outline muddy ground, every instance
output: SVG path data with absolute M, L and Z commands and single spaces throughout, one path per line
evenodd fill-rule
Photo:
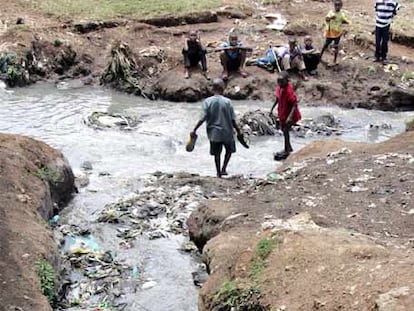
M 46 261 L 56 268 L 59 264 L 53 237 L 47 227 L 47 220 L 69 199 L 74 187 L 74 180 L 72 172 L 62 154 L 41 142 L 22 136 L 0 134 L 0 272 L 0 310 L 51 310 L 48 300 L 42 293 L 37 268 L 38 263 Z
M 414 202 L 413 198 L 414 152 L 413 146 L 405 143 L 414 139 L 414 133 L 403 134 L 384 143 L 371 145 L 346 143 L 340 141 L 316 142 L 298 152 L 281 168 L 266 180 L 258 181 L 243 194 L 231 195 L 225 200 L 211 200 L 192 214 L 189 221 L 190 235 L 202 250 L 211 274 L 200 295 L 200 310 L 231 310 L 225 306 L 240 306 L 248 301 L 260 301 L 249 310 L 411 310 L 414 296 L 414 285 L 412 277 L 414 258 Z M 275 245 L 263 260 L 257 260 L 258 244 L 269 239 L 274 241 Z M 239 291 L 226 292 L 230 284 Z M 255 290 L 255 295 L 248 294 Z
M 240 38 L 246 45 L 255 48 L 251 57 L 262 57 L 269 43 L 284 44 L 289 36 L 297 36 L 300 42 L 304 35 L 311 34 L 319 48 L 323 42 L 323 17 L 331 8 L 331 1 L 266 1 L 267 5 L 256 2 L 227 1 L 228 5 L 214 12 L 199 12 L 185 16 L 136 20 L 122 19 L 107 21 L 79 21 L 41 13 L 22 8 L 18 4 L 2 3 L 4 8 L 0 14 L 1 19 L 7 24 L 0 37 L 3 51 L 16 51 L 23 59 L 30 50 L 30 59 L 25 61 L 30 72 L 30 82 L 42 79 L 57 81 L 63 79 L 79 78 L 86 84 L 99 83 L 108 61 L 111 46 L 118 40 L 129 45 L 132 56 L 139 65 L 135 75 L 139 81 L 137 86 L 126 91 L 142 94 L 150 98 L 177 101 L 197 101 L 211 94 L 210 83 L 196 71 L 190 80 L 184 80 L 181 50 L 185 34 L 191 29 L 200 29 L 202 41 L 209 48 L 217 47 L 227 36 L 229 30 L 235 28 L 241 32 Z M 346 107 L 360 107 L 387 110 L 411 110 L 414 106 L 413 82 L 406 79 L 414 69 L 413 34 L 410 12 L 414 5 L 411 1 L 403 1 L 404 6 L 393 25 L 394 32 L 390 50 L 390 60 L 398 66 L 390 68 L 372 63 L 374 38 L 372 34 L 373 22 L 372 1 L 364 0 L 357 3 L 344 0 L 344 6 L 353 21 L 342 41 L 340 66 L 333 68 L 319 65 L 319 75 L 306 82 L 294 77 L 294 83 L 303 102 L 311 104 L 336 104 Z M 225 94 L 235 99 L 273 99 L 276 75 L 256 67 L 249 67 L 249 78 L 231 77 Z M 289 22 L 282 32 L 267 29 L 268 22 L 262 15 L 279 11 Z M 208 60 L 211 77 L 218 77 L 221 72 L 217 53 L 209 53 Z M 20 16 L 24 21 L 24 25 L 13 25 Z M 326 61 L 331 61 L 332 55 L 326 54 Z

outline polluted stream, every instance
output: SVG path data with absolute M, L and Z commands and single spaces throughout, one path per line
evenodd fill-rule
M 194 246 L 188 241 L 186 221 L 191 212 L 206 199 L 225 197 L 230 190 L 215 183 L 213 159 L 209 155 L 209 146 L 203 125 L 195 149 L 191 154 L 185 151 L 185 141 L 200 116 L 200 103 L 180 103 L 154 102 L 100 88 L 82 87 L 62 83 L 57 85 L 40 84 L 24 89 L 2 90 L 0 132 L 21 134 L 37 138 L 62 151 L 75 172 L 79 191 L 69 205 L 61 213 L 50 220 L 61 254 L 63 266 L 63 279 L 60 298 L 55 310 L 136 310 L 140 311 L 197 310 L 198 282 L 205 277 L 205 267 L 197 256 Z M 404 121 L 413 114 L 362 110 L 345 110 L 335 107 L 307 107 L 302 104 L 303 126 L 292 133 L 292 145 L 297 150 L 314 140 L 336 137 L 350 141 L 377 142 L 385 140 L 405 130 Z M 228 169 L 230 177 L 241 191 L 256 178 L 264 178 L 277 167 L 272 153 L 282 149 L 283 140 L 278 131 L 276 136 L 250 136 L 250 150 L 237 145 L 237 153 L 232 157 Z M 259 118 L 266 118 L 272 102 L 242 101 L 233 103 L 239 117 L 249 111 L 263 111 Z M 335 116 L 335 122 L 322 127 L 315 125 L 314 121 L 325 115 Z M 244 126 L 244 132 L 254 134 L 256 124 L 254 112 L 245 118 L 252 123 Z M 106 124 L 116 124 L 115 129 L 93 124 L 94 119 Z

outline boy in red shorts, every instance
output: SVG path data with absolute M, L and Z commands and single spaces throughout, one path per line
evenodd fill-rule
M 290 137 L 289 132 L 292 126 L 296 123 L 301 119 L 301 114 L 299 110 L 297 97 L 294 92 L 293 87 L 288 78 L 289 77 L 288 72 L 284 71 L 279 74 L 277 81 L 278 85 L 276 89 L 276 99 L 269 113 L 272 114 L 275 107 L 278 106 L 277 113 L 278 111 L 278 117 L 284 137 L 284 151 L 276 153 L 274 156 L 274 160 L 282 160 L 286 159 L 293 150 L 290 141 Z

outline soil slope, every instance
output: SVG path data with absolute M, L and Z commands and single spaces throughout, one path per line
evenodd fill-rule
M 218 299 L 230 282 L 241 291 L 236 296 L 246 296 L 243 290 L 255 288 L 259 292 L 258 299 L 265 310 L 275 307 L 288 310 L 411 310 L 414 294 L 414 284 L 412 278 L 414 227 L 414 202 L 412 193 L 414 188 L 414 146 L 406 142 L 414 140 L 414 132 L 407 132 L 384 143 L 371 145 L 346 143 L 341 141 L 317 142 L 296 153 L 283 167 L 268 180 L 259 181 L 244 194 L 232 197 L 224 201 L 210 201 L 191 216 L 189 223 L 191 237 L 202 249 L 211 273 L 210 278 L 201 291 L 200 310 L 231 310 L 224 307 L 230 300 Z M 271 238 L 275 245 L 263 260 L 258 261 L 258 245 Z
M 40 283 L 35 266 L 40 259 L 45 259 L 55 266 L 57 265 L 57 256 L 55 256 L 55 244 L 53 238 L 48 229 L 47 220 L 69 199 L 74 187 L 74 180 L 72 172 L 62 154 L 43 143 L 23 136 L 0 134 L 0 277 L 0 310 L 52 310 L 45 296 L 41 292 Z

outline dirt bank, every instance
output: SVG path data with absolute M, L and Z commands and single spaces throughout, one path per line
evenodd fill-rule
M 74 187 L 74 179 L 71 169 L 61 153 L 41 142 L 22 136 L 0 134 L 0 268 L 0 310 L 51 310 L 50 306 L 46 297 L 42 295 L 40 281 L 36 271 L 36 265 L 44 259 L 55 267 L 58 263 L 55 254 L 55 244 L 48 229 L 47 220 L 69 200 Z
M 131 74 L 135 81 L 130 85 L 115 83 L 109 84 L 122 90 L 152 98 L 176 101 L 197 101 L 211 94 L 210 83 L 196 71 L 191 80 L 184 80 L 181 51 L 184 35 L 191 29 L 201 30 L 203 43 L 210 48 L 217 47 L 226 37 L 229 29 L 238 28 L 245 44 L 254 48 L 253 57 L 263 56 L 269 43 L 280 44 L 287 42 L 288 36 L 297 35 L 300 41 L 305 34 L 313 34 L 318 47 L 323 44 L 323 17 L 331 8 L 331 1 L 268 1 L 266 6 L 255 2 L 225 1 L 230 5 L 214 12 L 202 12 L 179 16 L 171 16 L 164 18 L 136 19 L 123 19 L 104 21 L 84 21 L 64 19 L 58 16 L 43 14 L 21 6 L 0 1 L 6 9 L 1 15 L 1 19 L 7 21 L 9 27 L 1 33 L 2 51 L 15 51 L 23 58 L 30 75 L 24 78 L 27 83 L 41 79 L 56 81 L 62 79 L 81 79 L 85 84 L 99 83 L 109 60 L 110 47 L 118 40 L 127 44 L 131 51 L 131 57 L 137 65 L 132 67 Z M 390 47 L 390 60 L 399 66 L 388 68 L 372 63 L 373 47 L 373 22 L 372 1 L 364 0 L 356 4 L 351 1 L 345 1 L 344 6 L 353 20 L 348 34 L 343 40 L 340 65 L 333 69 L 320 65 L 318 76 L 305 83 L 294 78 L 297 89 L 303 102 L 313 104 L 335 104 L 350 108 L 359 107 L 387 110 L 412 110 L 414 106 L 413 82 L 406 80 L 414 70 L 413 32 L 409 26 L 414 3 L 406 1 L 393 26 L 393 42 Z M 227 85 L 226 95 L 235 99 L 273 99 L 276 75 L 259 68 L 249 67 L 249 78 L 233 77 Z M 281 33 L 267 28 L 268 23 L 263 15 L 270 12 L 280 12 L 289 23 Z M 221 72 L 217 53 L 210 53 L 208 57 L 211 77 L 219 76 Z M 25 25 L 13 25 L 18 17 L 23 18 Z M 330 60 L 332 56 L 327 53 L 326 58 Z
M 200 299 L 200 310 L 229 310 L 249 301 L 257 301 L 252 310 L 268 310 L 272 307 L 278 310 L 411 310 L 414 294 L 414 283 L 410 276 L 414 259 L 413 247 L 414 235 L 414 201 L 412 196 L 414 169 L 414 146 L 405 142 L 414 140 L 414 132 L 407 132 L 384 143 L 370 145 L 345 143 L 340 141 L 316 142 L 298 152 L 277 172 L 269 176 L 268 180 L 259 181 L 244 193 L 224 200 L 209 201 L 192 214 L 189 221 L 190 235 L 201 249 L 210 270 L 210 277 L 202 289 Z

